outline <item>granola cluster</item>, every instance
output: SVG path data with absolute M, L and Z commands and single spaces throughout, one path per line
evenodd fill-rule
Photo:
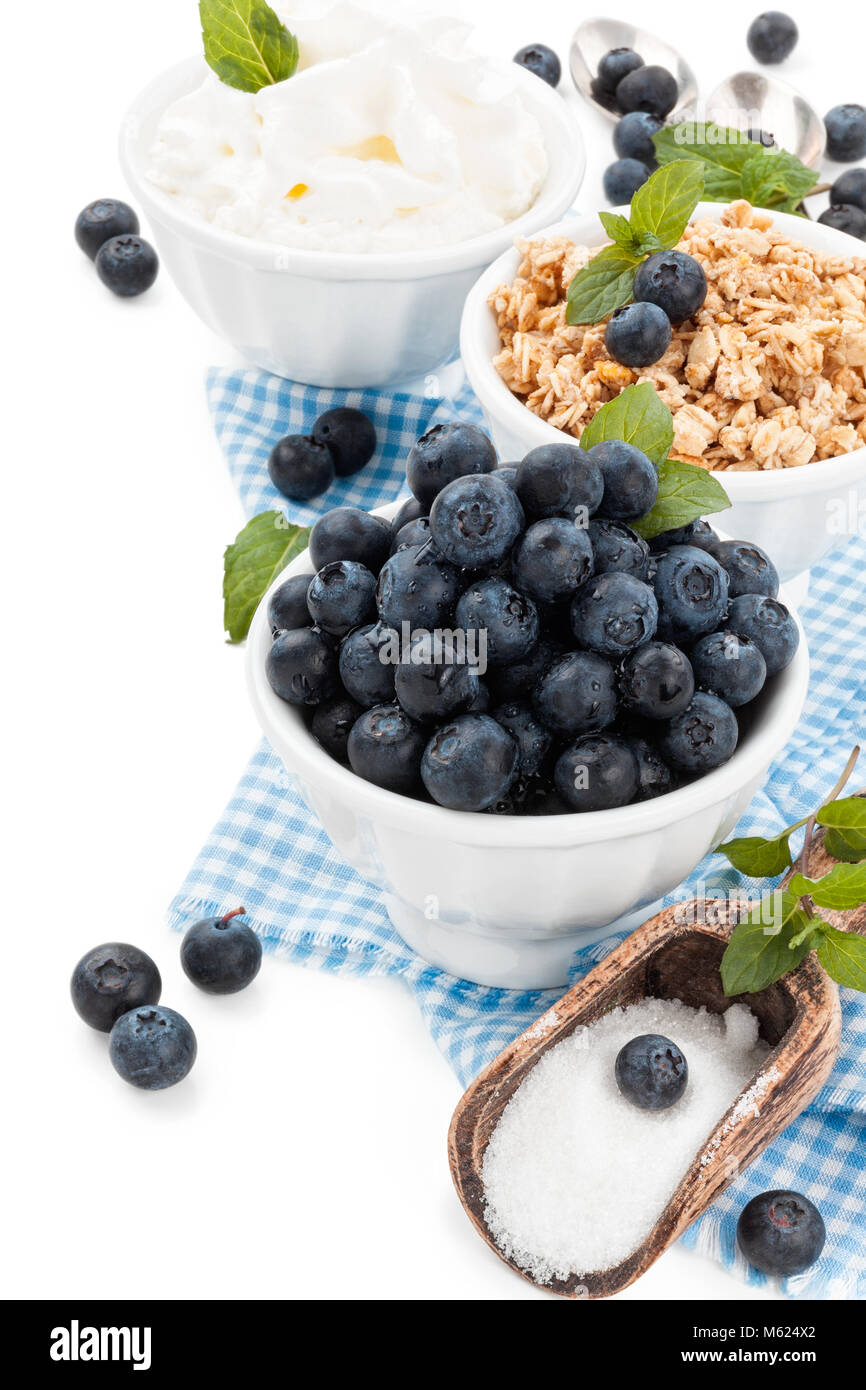
M 703 264 L 709 292 L 695 319 L 675 328 L 665 357 L 648 369 L 630 369 L 612 360 L 604 346 L 605 323 L 585 327 L 566 324 L 566 290 L 572 278 L 594 253 L 564 238 L 517 242 L 523 258 L 513 285 L 501 285 L 490 297 L 502 345 L 493 362 L 507 385 L 538 416 L 578 438 L 599 407 L 632 383 L 651 381 L 674 414 L 674 456 L 707 469 L 755 470 L 792 467 L 850 452 L 866 442 L 866 259 L 822 254 L 772 229 L 772 216 L 738 200 L 723 212 L 721 223 L 704 218 L 689 225 L 678 246 Z

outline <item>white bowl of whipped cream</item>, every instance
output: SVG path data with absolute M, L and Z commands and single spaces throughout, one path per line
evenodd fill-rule
M 481 271 L 519 236 L 531 235 L 569 209 L 583 180 L 586 151 L 564 98 L 515 63 L 490 61 L 471 46 L 465 24 L 341 0 L 276 0 L 275 10 L 298 39 L 301 60 L 294 76 L 250 94 L 226 85 L 200 59 L 185 61 L 154 80 L 133 103 L 121 130 L 121 157 L 126 175 L 148 218 L 161 256 L 180 290 L 202 319 L 253 365 L 306 384 L 352 388 L 399 383 L 430 373 L 455 355 L 464 297 Z

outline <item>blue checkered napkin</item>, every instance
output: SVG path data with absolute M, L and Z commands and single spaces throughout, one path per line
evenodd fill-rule
M 433 969 L 408 949 L 392 928 L 377 891 L 342 861 L 295 790 L 292 780 L 266 742 L 261 743 L 169 910 L 172 926 L 182 930 L 192 921 L 242 901 L 267 948 L 298 963 L 339 973 L 381 973 L 402 977 L 413 992 L 433 1038 L 464 1084 L 553 1001 L 560 991 L 509 991 L 484 988 Z M 208 389 L 216 427 L 248 515 L 273 506 L 285 509 L 292 520 L 307 524 L 324 510 L 344 502 L 372 507 L 399 495 L 406 454 L 415 438 L 439 419 L 480 417 L 477 404 L 465 389 L 451 397 L 311 390 L 253 371 L 214 371 L 209 374 Z M 735 1247 L 736 1216 L 747 1198 L 771 1187 L 792 1187 L 808 1193 L 819 1205 L 828 1228 L 828 1250 L 814 1270 L 785 1283 L 787 1293 L 812 1297 L 849 1297 L 866 1292 L 866 1256 L 861 1235 L 866 1223 L 866 1000 L 843 989 L 843 1036 L 839 1059 L 829 1082 L 815 1102 L 686 1234 L 685 1243 L 709 1253 L 754 1283 L 764 1278 L 746 1266 Z M 812 677 L 806 709 L 792 740 L 738 827 L 738 834 L 777 831 L 809 810 L 831 786 L 848 751 L 866 727 L 866 682 L 861 655 L 866 649 L 866 607 L 861 598 L 866 543 L 855 539 L 812 573 L 809 598 L 802 611 L 812 658 Z M 285 433 L 308 430 L 321 410 L 340 404 L 358 405 L 374 417 L 383 448 L 361 474 L 336 482 L 325 497 L 307 506 L 288 505 L 270 485 L 265 464 L 272 445 Z M 744 881 L 719 857 L 710 856 L 667 902 L 732 890 L 746 897 L 767 885 Z M 585 973 L 622 938 L 615 936 L 588 948 L 575 961 L 574 979 Z

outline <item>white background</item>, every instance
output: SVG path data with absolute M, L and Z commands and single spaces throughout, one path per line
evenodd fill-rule
M 212 999 L 195 991 L 179 970 L 178 941 L 165 927 L 165 908 L 235 783 L 258 737 L 243 688 L 243 654 L 223 642 L 220 593 L 222 550 L 242 524 L 242 514 L 211 431 L 203 390 L 204 368 L 231 356 L 192 316 L 165 274 L 141 301 L 119 302 L 103 288 L 71 236 L 76 211 L 97 196 L 126 196 L 115 153 L 117 127 L 128 101 L 157 71 L 199 48 L 195 1 L 44 0 L 6 17 L 3 82 L 5 436 L 2 519 L 4 679 L 3 1074 L 7 1127 L 1 1156 L 3 1294 L 8 1296 L 544 1299 L 497 1261 L 471 1230 L 450 1187 L 444 1140 L 460 1087 L 426 1033 L 410 996 L 397 982 L 335 978 L 268 960 L 253 988 L 232 999 Z M 106 1057 L 106 1038 L 80 1024 L 68 999 L 68 975 L 83 950 L 110 938 L 134 941 L 155 955 L 164 977 L 163 1002 L 190 1016 L 199 1038 L 199 1061 L 187 1082 L 165 1094 L 140 1094 L 117 1079 Z M 833 1 L 790 7 L 801 26 L 801 45 L 780 74 L 805 89 L 822 112 L 837 100 L 863 100 L 862 56 L 860 8 Z M 655 0 L 651 23 L 690 56 L 704 89 L 749 62 L 744 34 L 758 4 L 694 5 Z M 565 57 L 578 10 L 557 0 L 475 0 L 460 11 L 479 23 L 491 51 L 507 57 L 526 41 L 548 41 Z M 675 1249 L 624 1297 L 740 1298 L 743 1286 L 711 1263 Z M 561 90 L 577 111 L 590 151 L 582 207 L 601 207 L 601 173 L 611 158 L 611 126 L 580 102 L 565 76 Z M 645 4 L 611 3 L 606 13 L 642 22 Z

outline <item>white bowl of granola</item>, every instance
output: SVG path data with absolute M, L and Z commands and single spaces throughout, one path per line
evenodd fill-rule
M 478 397 L 501 458 L 518 459 L 537 445 L 579 435 L 599 406 L 636 381 L 651 381 L 674 413 L 674 456 L 712 471 L 733 503 L 722 523 L 726 532 L 753 541 L 771 554 L 784 580 L 806 572 L 858 526 L 866 495 L 866 260 L 857 257 L 858 242 L 832 228 L 787 214 L 764 212 L 742 202 L 731 205 L 700 203 L 679 245 L 702 262 L 709 282 L 708 298 L 694 321 L 675 329 L 669 350 L 656 366 L 634 371 L 613 361 L 604 348 L 604 323 L 585 328 L 565 325 L 565 291 L 572 276 L 606 240 L 597 216 L 569 219 L 520 242 L 484 272 L 466 300 L 461 329 L 461 350 L 467 376 Z

